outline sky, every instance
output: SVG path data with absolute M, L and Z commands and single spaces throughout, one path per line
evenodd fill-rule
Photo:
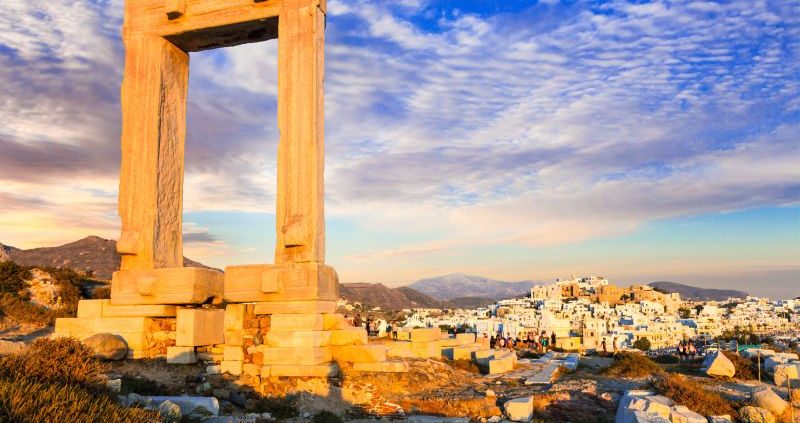
M 602 275 L 621 285 L 666 280 L 713 288 L 730 288 L 773 297 L 800 296 L 800 3 L 783 1 L 662 2 L 576 1 L 328 0 L 325 99 L 327 262 L 336 268 L 342 282 L 380 282 L 394 287 L 427 277 L 459 272 L 503 280 L 550 280 L 571 275 Z M 120 32 L 122 0 L 4 1 L 0 13 L 0 242 L 22 248 L 58 245 L 92 234 L 114 239 L 120 234 L 116 203 L 120 154 L 119 89 L 124 61 Z M 273 262 L 275 237 L 277 41 L 271 41 L 191 54 L 184 202 L 185 255 L 213 266 Z

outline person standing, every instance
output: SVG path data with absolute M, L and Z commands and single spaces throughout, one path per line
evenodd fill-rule
M 551 343 L 550 341 L 551 348 L 555 348 L 557 339 L 555 332 L 551 332 Z
M 353 320 L 353 326 L 358 327 L 362 327 L 362 319 L 360 315 L 360 313 L 357 313 Z
M 603 338 L 601 343 L 603 354 L 603 356 L 606 356 L 607 354 L 607 345 L 606 340 L 607 339 Z

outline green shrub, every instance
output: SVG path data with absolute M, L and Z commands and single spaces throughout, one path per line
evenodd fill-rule
M 632 353 L 619 353 L 615 355 L 615 361 L 608 367 L 603 370 L 603 374 L 613 377 L 634 378 L 644 377 L 663 372 L 663 369 L 657 364 L 648 358 L 640 354 Z
M 336 414 L 329 411 L 323 410 L 313 416 L 313 423 L 343 423 L 343 419 Z
M 30 278 L 30 268 L 28 267 L 20 266 L 13 262 L 9 261 L 0 262 L 0 292 L 4 293 L 15 294 L 19 293 L 25 286 L 25 280 Z
M 253 410 L 255 412 L 262 413 L 267 412 L 271 414 L 273 418 L 280 420 L 296 417 L 299 413 L 293 401 L 287 398 L 274 398 L 266 397 L 257 400 Z
M 660 355 L 655 357 L 654 360 L 656 363 L 663 364 L 678 364 L 680 361 L 679 357 L 675 355 L 671 354 L 666 354 L 664 355 Z
M 638 339 L 634 342 L 633 347 L 641 351 L 649 351 L 651 348 L 651 343 L 648 338 L 644 337 Z
M 670 398 L 679 405 L 683 405 L 696 412 L 705 416 L 716 415 L 736 415 L 736 407 L 716 392 L 705 389 L 701 384 L 682 375 L 662 373 L 652 383 L 653 389 L 665 396 Z

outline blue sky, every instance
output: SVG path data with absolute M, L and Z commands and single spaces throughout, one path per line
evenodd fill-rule
M 769 296 L 800 296 L 800 4 L 785 1 L 671 2 L 491 1 L 330 1 L 326 37 L 326 210 L 328 229 L 328 260 L 345 282 L 368 281 L 396 285 L 456 271 L 509 280 L 547 280 L 572 274 L 600 274 L 622 284 L 666 279 L 710 287 L 731 287 Z M 124 55 L 119 35 L 122 1 L 37 2 L 9 0 L 0 11 L 0 242 L 25 248 L 57 244 L 92 234 L 115 238 L 119 231 L 116 202 L 120 123 L 118 97 Z M 276 45 L 275 41 L 191 54 L 185 197 L 186 256 L 217 266 L 271 261 L 274 247 L 276 120 Z

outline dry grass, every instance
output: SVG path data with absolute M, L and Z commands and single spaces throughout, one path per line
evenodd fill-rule
M 683 405 L 696 412 L 706 416 L 713 415 L 736 415 L 736 411 L 737 407 L 729 401 L 722 397 L 719 393 L 708 390 L 699 383 L 682 375 L 661 373 L 652 383 L 653 389 L 663 395 L 672 399 L 677 405 Z
M 141 422 L 160 421 L 160 416 L 154 412 L 124 407 L 116 403 L 104 384 L 105 365 L 92 357 L 93 351 L 71 338 L 60 338 L 55 340 L 39 339 L 25 352 L 0 358 L 0 422 L 60 422 L 64 421 Z
M 735 370 L 734 378 L 742 380 L 755 380 L 757 376 L 754 370 L 755 366 L 752 360 L 743 357 L 731 351 L 723 351 L 723 354 L 734 364 Z
M 80 385 L 88 389 L 94 389 L 99 386 L 103 387 L 104 373 L 107 369 L 107 365 L 92 357 L 94 352 L 74 338 L 68 338 L 46 339 L 42 338 L 33 342 L 27 352 L 8 356 L 0 358 L 0 379 L 26 379 L 38 382 L 71 385 Z
M 603 374 L 610 377 L 633 378 L 640 378 L 662 373 L 663 369 L 653 361 L 643 355 L 634 353 L 618 353 L 613 363 L 602 371 Z
M 84 421 L 89 422 L 128 422 L 132 423 L 161 421 L 158 414 L 140 409 L 128 408 L 119 405 L 109 395 L 98 395 L 78 386 L 37 382 L 25 379 L 0 379 L 0 422 L 12 422 L 27 423 Z

